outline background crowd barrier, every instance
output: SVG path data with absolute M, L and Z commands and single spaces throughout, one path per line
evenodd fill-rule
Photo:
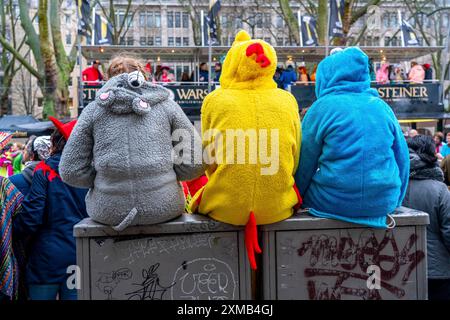
M 131 227 L 119 232 L 86 218 L 74 227 L 74 234 L 77 240 L 77 263 L 81 269 L 81 288 L 78 298 L 95 300 L 116 299 L 201 299 L 241 300 L 258 298 L 269 299 L 414 299 L 427 299 L 426 229 L 429 219 L 426 213 L 401 207 L 393 214 L 397 225 L 393 230 L 374 229 L 334 220 L 315 218 L 303 211 L 282 222 L 260 227 L 263 242 L 263 255 L 258 264 L 258 275 L 251 273 L 247 258 L 244 243 L 243 228 L 221 223 L 199 215 L 184 215 L 175 220 L 157 225 Z
M 436 81 L 430 81 L 419 84 L 410 83 L 405 81 L 400 83 L 381 84 L 371 83 L 372 88 L 378 91 L 380 96 L 392 109 L 395 114 L 399 119 L 418 118 L 445 118 L 445 109 L 440 97 L 441 84 Z M 208 85 L 205 83 L 197 83 L 177 82 L 164 85 L 172 92 L 172 97 L 181 107 L 192 122 L 200 120 L 200 112 L 203 101 L 208 93 Z M 299 107 L 299 111 L 312 105 L 316 99 L 314 83 L 302 84 L 297 84 L 288 87 L 288 89 L 296 99 Z M 96 92 L 101 88 L 102 84 L 94 85 L 88 85 L 85 83 L 83 87 L 83 105 L 78 109 L 79 115 L 82 111 L 83 107 L 95 99 Z M 214 83 L 212 89 L 216 88 L 218 84 Z
M 81 288 L 78 299 L 93 300 L 179 300 L 230 300 L 251 299 L 251 274 L 245 251 L 243 229 L 215 221 L 203 216 L 185 214 L 177 219 L 163 224 L 130 227 L 119 233 L 110 227 L 96 223 L 89 219 L 85 219 L 75 226 L 74 230 L 77 246 L 77 263 L 81 270 Z
M 427 263 L 426 226 L 430 221 L 427 213 L 401 207 L 393 215 L 397 226 L 393 229 L 373 229 L 334 220 L 315 218 L 305 215 L 296 215 L 282 222 L 262 227 L 263 235 L 263 291 L 265 299 L 291 299 L 312 300 L 345 299 L 422 300 L 427 298 Z M 381 280 L 377 286 L 376 275 Z

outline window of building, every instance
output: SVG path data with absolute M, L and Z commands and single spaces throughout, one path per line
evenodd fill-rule
M 143 12 L 139 14 L 139 24 L 142 28 L 143 27 L 146 25 L 146 14 Z
M 123 24 L 125 18 L 125 14 L 122 12 L 120 11 L 116 13 L 117 24 L 119 25 L 119 26 Z
M 252 17 L 251 15 L 248 19 L 248 23 L 250 26 L 254 26 L 255 24 L 255 16 L 253 15 Z
M 229 46 L 228 37 L 222 37 L 222 45 L 227 46 Z
M 283 44 L 283 39 L 284 38 L 280 37 L 276 39 L 276 45 L 278 46 L 282 46 Z
M 168 37 L 168 46 L 174 46 L 174 37 Z
M 386 36 L 385 38 L 384 36 L 384 46 L 391 46 L 391 37 Z
M 174 26 L 174 16 L 172 11 L 168 11 L 170 12 L 167 12 L 167 27 L 169 28 L 173 28 Z
M 368 46 L 373 46 L 372 39 L 372 37 L 371 36 L 367 36 L 365 40 L 365 45 Z
M 146 37 L 140 37 L 139 43 L 141 43 L 139 44 L 143 46 L 146 45 Z
M 277 14 L 276 21 L 276 27 L 279 28 L 283 28 L 284 21 L 282 16 L 278 15 Z
M 184 12 L 182 16 L 182 22 L 183 28 L 189 28 L 189 17 L 188 13 Z
M 125 45 L 126 41 L 125 43 L 125 37 L 120 37 L 119 45 L 120 44 L 121 45 Z
M 134 45 L 134 41 L 133 37 L 127 37 L 127 45 L 131 46 Z
M 270 28 L 272 25 L 271 18 L 271 14 L 269 13 L 265 13 L 264 16 L 264 27 L 266 28 Z
M 441 19 L 442 26 L 443 28 L 447 28 L 449 25 L 449 14 L 445 13 L 443 13 L 442 16 L 442 21 Z
M 398 27 L 398 14 L 396 13 L 391 13 L 390 16 L 390 27 Z
M 242 29 L 243 27 L 243 25 L 242 16 L 240 17 L 236 17 L 235 23 L 236 29 Z
M 154 38 L 151 36 L 147 38 L 147 45 L 149 46 L 153 46 L 154 44 Z
M 161 37 L 157 36 L 156 38 L 155 36 L 155 46 L 161 46 Z
M 175 27 L 177 28 L 181 28 L 181 13 L 179 12 L 175 12 Z
M 395 37 L 392 37 L 391 44 L 391 46 L 399 46 L 399 38 L 397 36 L 393 36 Z
M 154 19 L 153 12 L 147 12 L 147 27 L 152 28 L 154 27 Z
M 421 37 L 417 37 L 417 40 L 420 46 L 423 46 L 423 38 Z
M 263 28 L 263 14 L 259 13 L 258 13 L 256 17 L 256 27 L 259 28 Z
M 271 42 L 271 38 L 270 37 L 266 37 L 265 36 L 264 41 L 270 44 Z
M 380 44 L 380 38 L 381 37 L 377 36 L 373 38 L 373 46 L 379 46 Z
M 175 41 L 176 40 L 175 42 L 176 46 L 181 46 L 181 37 L 176 37 Z
M 389 19 L 389 15 L 388 13 L 384 13 L 382 18 L 384 27 L 387 28 L 389 27 L 390 20 Z
M 183 46 L 189 46 L 189 37 L 183 37 Z
M 161 16 L 160 12 L 155 12 L 154 15 L 154 20 L 155 24 L 153 25 L 157 28 L 160 28 L 161 26 Z
M 71 22 L 71 16 L 67 14 L 65 16 L 65 22 L 66 24 L 70 24 Z
M 222 28 L 227 28 L 228 21 L 227 16 L 228 15 L 221 15 L 220 19 Z
M 71 34 L 66 34 L 66 45 L 71 45 L 72 41 L 71 36 Z

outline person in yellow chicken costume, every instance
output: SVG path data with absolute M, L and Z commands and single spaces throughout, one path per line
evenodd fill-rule
M 201 111 L 202 138 L 204 151 L 210 164 L 206 172 L 209 181 L 193 196 L 189 207 L 194 212 L 205 214 L 216 220 L 235 225 L 245 225 L 245 240 L 248 256 L 252 269 L 256 269 L 255 252 L 261 253 L 257 238 L 257 224 L 271 224 L 292 216 L 294 207 L 301 205 L 301 198 L 295 185 L 294 178 L 299 159 L 301 143 L 301 128 L 297 102 L 289 92 L 278 89 L 273 77 L 277 64 L 276 52 L 272 46 L 261 40 L 252 40 L 245 31 L 239 31 L 225 59 L 220 80 L 220 87 L 209 94 L 204 100 Z

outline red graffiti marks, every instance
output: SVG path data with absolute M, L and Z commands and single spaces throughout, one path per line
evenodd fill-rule
M 367 288 L 366 282 L 369 276 L 366 272 L 369 265 L 377 265 L 380 269 L 380 287 L 401 299 L 405 294 L 405 290 L 389 283 L 399 274 L 401 275 L 401 285 L 405 285 L 408 281 L 412 272 L 425 257 L 424 252 L 417 250 L 413 252 L 417 238 L 417 234 L 410 234 L 402 250 L 399 250 L 393 231 L 386 230 L 383 238 L 379 242 L 373 231 L 364 230 L 360 235 L 356 243 L 347 230 L 347 235 L 338 238 L 323 234 L 318 236 L 314 234 L 301 244 L 297 252 L 301 258 L 309 252 L 309 268 L 304 269 L 305 278 L 310 278 L 307 283 L 309 299 L 341 299 L 342 295 L 350 295 L 366 299 L 381 299 L 380 290 Z M 343 284 L 349 279 L 362 281 L 359 288 L 351 288 Z M 324 277 L 335 277 L 335 282 L 331 287 L 324 281 Z

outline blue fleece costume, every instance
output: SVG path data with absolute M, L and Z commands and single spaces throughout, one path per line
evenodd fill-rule
M 320 217 L 337 219 L 381 228 L 386 227 L 386 216 L 402 203 L 407 186 L 409 175 L 409 152 L 399 124 L 391 109 L 378 95 L 377 91 L 370 88 L 368 57 L 359 48 L 351 47 L 325 58 L 319 65 L 316 74 L 316 92 L 317 100 L 308 111 L 302 123 L 303 132 L 299 167 L 295 179 L 304 201 L 304 206 L 310 208 L 311 214 Z

